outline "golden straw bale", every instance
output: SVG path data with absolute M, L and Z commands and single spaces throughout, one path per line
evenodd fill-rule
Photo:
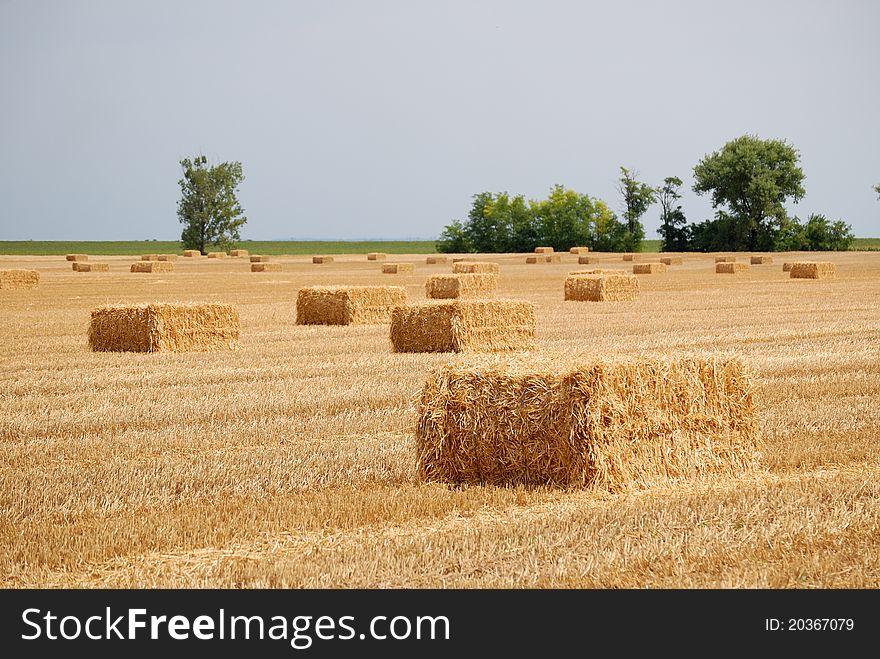
M 300 325 L 318 324 L 323 325 L 384 324 L 390 321 L 392 308 L 397 305 L 405 305 L 407 301 L 407 290 L 400 286 L 312 286 L 300 288 L 297 297 L 297 312 L 296 323 Z
M 494 273 L 496 274 L 500 272 L 500 267 L 498 263 L 492 262 L 480 262 L 472 261 L 470 262 L 465 262 L 453 263 L 452 273 Z
M 793 262 L 790 269 L 790 278 L 821 279 L 834 278 L 836 273 L 834 263 L 830 262 L 820 262 L 811 261 L 807 262 Z
M 571 247 L 569 251 L 571 255 L 572 254 L 578 255 L 585 254 L 589 252 L 589 248 L 584 246 L 578 246 L 576 247 Z
M 496 294 L 498 275 L 491 273 L 459 273 L 457 274 L 439 274 L 428 277 L 426 284 L 426 297 L 433 299 L 469 299 L 494 298 Z
M 717 262 L 715 265 L 715 272 L 718 273 L 733 274 L 748 271 L 750 267 L 749 264 L 736 262 Z
M 545 254 L 552 253 L 554 252 L 554 248 L 549 246 L 539 246 L 534 249 L 534 252 L 538 254 Z
M 750 264 L 754 265 L 767 264 L 773 264 L 773 257 L 768 255 L 752 255 L 750 258 Z
M 210 259 L 223 259 L 227 257 L 227 253 L 223 251 L 216 251 L 212 252 L 208 252 L 206 256 Z
M 784 262 L 783 265 L 783 272 L 790 272 L 791 269 L 794 263 L 795 262 Z
M 593 268 L 591 269 L 572 271 L 568 273 L 569 276 L 576 275 L 608 275 L 627 276 L 628 278 L 632 274 L 622 269 L 614 268 Z
M 381 271 L 386 274 L 393 274 L 412 273 L 414 270 L 414 265 L 411 263 L 384 263 Z
M 578 264 L 584 265 L 585 264 L 597 263 L 600 260 L 594 256 L 578 255 Z
M 535 306 L 531 301 L 503 300 L 460 300 L 445 302 L 429 302 L 417 305 L 395 307 L 392 313 L 390 337 L 394 352 L 444 352 L 532 350 L 535 346 L 535 331 L 536 323 Z
M 257 262 L 253 262 L 250 264 L 251 268 L 251 272 L 277 272 L 282 270 L 281 263 Z
M 158 261 L 173 261 L 177 260 L 178 256 L 175 254 L 161 254 L 159 255 L 158 256 Z
M 154 261 L 139 261 L 141 262 L 136 262 L 131 265 L 131 272 L 137 273 L 173 272 L 174 267 L 173 263 L 170 262 Z
M 240 323 L 238 310 L 233 305 L 217 303 L 155 303 L 131 305 L 109 305 L 92 309 L 88 337 L 92 351 L 177 352 L 195 351 L 200 352 L 234 349 L 240 336 Z
M 443 264 L 447 263 L 448 259 L 446 256 L 428 256 L 426 259 L 426 264 Z
M 545 263 L 561 263 L 561 258 L 560 254 L 552 253 L 548 253 L 546 254 L 540 254 L 533 256 L 526 256 L 526 264 Z
M 667 265 L 661 262 L 646 262 L 644 263 L 633 263 L 632 270 L 633 274 L 647 274 L 662 273 L 667 271 Z
M 109 272 L 109 263 L 94 263 L 72 262 L 73 271 L 80 272 Z
M 88 255 L 86 254 L 74 253 L 70 253 L 65 256 L 66 260 L 71 262 L 88 261 Z
M 661 256 L 659 259 L 660 262 L 668 266 L 675 265 L 679 265 L 683 264 L 683 257 L 679 256 Z
M 622 259 L 624 261 L 633 261 L 635 256 L 631 253 L 627 253 L 623 254 Z
M 249 257 L 249 250 L 245 249 L 234 249 L 229 252 L 231 257 Z
M 270 257 L 265 255 L 249 255 L 249 259 L 251 263 L 262 263 L 270 261 Z
M 633 301 L 638 299 L 640 290 L 638 278 L 633 275 L 625 273 L 621 275 L 615 274 L 571 274 L 565 279 L 564 290 L 564 300 L 571 301 Z
M 386 253 L 375 252 L 367 253 L 367 260 L 372 261 L 377 261 L 384 260 L 388 257 Z
M 140 260 L 143 261 L 159 261 L 159 255 L 157 254 L 143 254 L 145 255 L 141 255 Z
M 332 256 L 312 256 L 312 264 L 321 264 L 332 263 L 334 260 Z
M 452 259 L 452 262 L 455 263 L 466 261 L 474 261 L 475 259 L 471 257 L 458 257 Z
M 739 359 L 704 355 L 619 357 L 561 354 L 544 357 L 532 354 L 519 356 L 486 355 L 450 363 L 430 372 L 419 399 L 416 431 L 417 467 L 421 479 L 456 484 L 554 486 L 610 492 L 628 491 L 694 479 L 734 478 L 761 471 L 762 447 L 752 376 Z
M 28 289 L 37 287 L 40 280 L 40 275 L 39 271 L 22 269 L 5 269 L 0 271 L 0 290 L 19 289 Z
M 736 256 L 726 255 L 728 256 L 716 256 L 714 260 L 716 264 L 717 263 L 729 263 L 736 262 L 737 258 Z
M 194 257 L 198 257 L 202 256 L 200 250 L 189 249 L 184 251 L 182 256 L 190 258 Z

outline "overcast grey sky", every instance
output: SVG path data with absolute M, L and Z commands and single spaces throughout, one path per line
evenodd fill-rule
M 176 215 L 181 158 L 201 152 L 214 161 L 241 160 L 246 177 L 239 196 L 249 218 L 243 238 L 433 238 L 454 218 L 464 218 L 477 191 L 506 191 L 541 199 L 555 182 L 605 200 L 620 211 L 615 186 L 620 164 L 639 171 L 643 180 L 658 185 L 666 175 L 679 175 L 688 185 L 683 207 L 690 220 L 706 219 L 712 211 L 708 200 L 690 191 L 694 164 L 744 132 L 787 140 L 799 149 L 808 195 L 792 210 L 803 219 L 812 211 L 848 221 L 859 236 L 880 236 L 880 203 L 870 187 L 880 181 L 880 1 L 601 2 L 417 2 L 20 1 L 0 0 L 0 239 L 178 239 L 181 231 Z M 644 218 L 649 239 L 655 237 L 659 211 L 655 205 Z

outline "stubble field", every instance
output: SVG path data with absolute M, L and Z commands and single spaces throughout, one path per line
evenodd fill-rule
M 387 325 L 341 327 L 295 326 L 295 291 L 304 284 L 405 284 L 412 301 L 423 300 L 426 275 L 451 271 L 451 265 L 426 265 L 424 255 L 393 255 L 388 260 L 415 262 L 414 274 L 388 275 L 362 255 L 339 255 L 333 264 L 313 265 L 307 257 L 273 257 L 283 272 L 251 273 L 246 259 L 176 261 L 173 273 L 135 274 L 127 271 L 135 257 L 92 257 L 110 263 L 110 273 L 75 273 L 63 257 L 0 256 L 0 268 L 39 268 L 42 278 L 37 290 L 0 290 L 0 587 L 818 587 L 880 587 L 880 253 L 774 255 L 775 262 L 735 275 L 715 274 L 712 255 L 689 255 L 666 273 L 640 276 L 641 300 L 630 303 L 562 302 L 564 274 L 583 267 L 566 253 L 561 264 L 526 265 L 523 254 L 486 257 L 501 263 L 499 295 L 537 303 L 539 348 L 615 353 L 706 350 L 743 357 L 755 375 L 767 470 L 755 476 L 613 494 L 541 488 L 453 487 L 419 482 L 414 464 L 415 398 L 430 369 L 452 358 L 443 354 L 392 354 Z M 86 343 L 90 309 L 103 303 L 183 300 L 233 302 L 241 312 L 242 338 L 236 352 L 187 354 L 92 353 Z M 781 262 L 798 258 L 836 262 L 835 280 L 790 280 Z M 602 266 L 627 267 L 619 255 L 602 255 Z

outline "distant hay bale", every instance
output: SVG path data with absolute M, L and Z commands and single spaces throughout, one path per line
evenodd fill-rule
M 222 251 L 217 251 L 213 252 L 208 252 L 206 256 L 210 259 L 223 259 L 227 257 L 227 253 Z
M 725 256 L 716 256 L 714 260 L 716 264 L 717 263 L 732 263 L 737 261 L 737 257 L 729 255 Z
M 174 268 L 173 263 L 165 261 L 140 261 L 132 264 L 130 271 L 133 273 L 145 273 L 168 272 L 172 272 Z
M 579 255 L 578 258 L 578 264 L 584 265 L 585 264 L 589 264 L 598 262 L 598 258 L 593 256 Z
M 231 257 L 249 257 L 249 250 L 245 249 L 234 249 L 229 252 Z
M 531 350 L 535 348 L 536 317 L 534 304 L 528 301 L 502 300 L 460 300 L 445 302 L 429 302 L 417 305 L 395 307 L 392 312 L 390 337 L 394 352 L 442 352 Z
M 177 260 L 178 256 L 175 254 L 160 254 L 158 257 L 158 261 L 173 261 Z
M 526 256 L 526 264 L 545 263 L 557 263 L 561 262 L 561 255 L 554 253 L 548 253 L 546 254 L 541 254 L 533 256 Z
M 796 262 L 792 263 L 790 270 L 790 278 L 815 279 L 821 279 L 834 278 L 836 273 L 834 263 L 830 262 Z
M 157 254 L 143 254 L 145 255 L 141 255 L 140 260 L 143 261 L 159 261 L 159 255 Z
M 72 262 L 73 271 L 80 272 L 109 272 L 109 263 L 94 263 Z
M 570 276 L 575 275 L 597 275 L 597 274 L 613 276 L 614 275 L 631 277 L 631 273 L 622 269 L 612 268 L 594 268 L 591 269 L 571 271 L 567 274 Z
M 312 256 L 312 264 L 321 264 L 332 263 L 334 260 L 332 256 Z
M 88 255 L 86 254 L 74 253 L 70 253 L 65 256 L 66 260 L 71 262 L 88 261 Z
M 420 395 L 416 431 L 417 469 L 422 480 L 458 484 L 552 486 L 619 492 L 699 478 L 737 477 L 760 470 L 763 446 L 751 375 L 738 359 L 704 356 L 615 358 L 561 354 L 550 357 L 486 355 L 441 366 L 430 373 Z
M 405 305 L 407 301 L 407 293 L 405 287 L 395 286 L 312 286 L 299 289 L 296 306 L 297 310 L 296 323 L 300 325 L 339 325 L 362 324 L 381 324 L 390 322 L 392 308 L 397 305 Z
M 554 248 L 549 246 L 539 246 L 534 249 L 534 252 L 538 254 L 548 254 L 554 252 Z
M 249 255 L 249 259 L 251 263 L 264 263 L 270 261 L 270 257 L 265 255 Z
M 6 269 L 0 271 L 0 290 L 23 289 L 30 289 L 38 286 L 40 279 L 40 271 L 23 269 Z
M 475 259 L 471 257 L 456 257 L 458 258 L 453 258 L 452 261 L 454 263 L 465 261 L 474 261 Z
M 155 304 L 117 305 L 102 306 L 92 310 L 88 336 L 90 348 L 94 351 L 173 352 L 226 350 L 235 348 L 240 334 L 240 323 L 238 310 L 233 305 L 216 303 L 157 303 Z
M 591 274 L 572 274 L 566 277 L 564 285 L 564 301 L 607 301 L 611 302 L 624 301 L 633 301 L 638 299 L 640 290 L 638 278 L 627 273 L 617 274 L 607 274 L 603 273 Z
M 584 246 L 579 246 L 575 247 L 571 247 L 569 251 L 571 255 L 574 254 L 578 255 L 585 254 L 589 252 L 589 248 Z
M 188 258 L 195 257 L 200 257 L 201 255 L 201 251 L 199 250 L 189 249 L 183 251 L 183 256 Z
M 733 274 L 748 271 L 750 267 L 749 264 L 736 262 L 716 262 L 715 267 L 715 272 L 718 273 Z
M 443 264 L 447 263 L 448 259 L 446 256 L 428 256 L 426 259 L 426 264 Z
M 622 259 L 624 261 L 633 261 L 635 256 L 631 253 L 627 253 L 623 254 Z
M 647 274 L 662 273 L 667 271 L 667 265 L 661 262 L 646 262 L 644 263 L 633 263 L 632 270 L 633 274 Z
M 498 274 L 500 271 L 500 267 L 498 263 L 492 262 L 483 262 L 471 261 L 469 262 L 465 262 L 453 263 L 452 273 L 493 273 Z
M 658 260 L 662 263 L 668 266 L 675 265 L 679 265 L 683 264 L 683 257 L 679 256 L 663 256 Z
M 375 261 L 384 260 L 387 258 L 387 254 L 378 252 L 371 252 L 367 254 L 367 260 L 371 261 Z
M 471 299 L 494 298 L 496 294 L 498 275 L 491 273 L 459 273 L 457 274 L 442 274 L 429 276 L 426 282 L 426 297 L 432 299 Z
M 752 255 L 750 258 L 750 264 L 754 265 L 767 264 L 773 264 L 773 257 L 768 255 Z
M 784 262 L 783 265 L 783 272 L 790 272 L 791 269 L 794 263 L 795 262 Z
M 281 264 L 279 263 L 257 262 L 253 262 L 250 264 L 251 268 L 251 272 L 277 272 L 282 270 Z
M 414 265 L 411 263 L 384 263 L 381 271 L 386 274 L 393 274 L 412 273 L 414 270 Z

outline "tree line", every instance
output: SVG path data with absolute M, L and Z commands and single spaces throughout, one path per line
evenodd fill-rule
M 551 246 L 559 252 L 574 246 L 586 246 L 595 251 L 640 251 L 645 234 L 641 219 L 652 205 L 660 206 L 660 233 L 662 251 L 828 251 L 849 249 L 854 239 L 851 226 L 841 220 L 830 220 L 820 214 L 810 214 L 806 221 L 788 215 L 784 205 L 788 201 L 799 202 L 806 193 L 797 149 L 782 140 L 763 140 L 750 134 L 729 141 L 722 149 L 706 156 L 694 167 L 694 193 L 711 195 L 715 218 L 689 224 L 680 203 L 682 180 L 674 176 L 666 177 L 660 187 L 638 181 L 638 173 L 621 166 L 617 189 L 623 210 L 620 219 L 603 200 L 556 185 L 544 200 L 526 200 L 523 195 L 483 192 L 475 195 L 466 220 L 455 220 L 444 228 L 436 244 L 439 252 L 531 252 L 538 245 Z M 880 195 L 880 183 L 873 188 Z

